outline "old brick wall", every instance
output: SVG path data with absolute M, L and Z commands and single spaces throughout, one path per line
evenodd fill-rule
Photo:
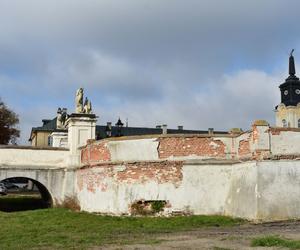
M 111 158 L 109 149 L 107 147 L 107 141 L 105 140 L 89 144 L 82 148 L 81 153 L 81 161 L 84 165 L 97 163 L 102 162 L 106 162 L 110 161 Z
M 153 181 L 159 184 L 170 183 L 176 186 L 180 185 L 183 177 L 182 174 L 182 167 L 183 163 L 180 161 L 162 161 L 158 162 L 147 162 L 125 163 L 121 165 L 109 164 L 104 164 L 96 165 L 92 167 L 85 167 L 77 171 L 77 187 L 81 192 L 85 185 L 88 191 L 94 193 L 98 190 L 98 191 L 105 192 L 109 187 L 109 183 L 112 183 L 112 180 L 119 184 L 123 183 L 130 184 L 140 184 L 148 182 Z
M 159 141 L 159 145 L 158 150 L 159 158 L 164 159 L 171 157 L 199 156 L 205 157 L 220 158 L 224 158 L 226 155 L 226 148 L 225 143 L 220 140 L 216 139 L 212 137 L 162 137 L 158 139 Z
M 248 133 L 246 134 L 245 134 L 236 139 L 238 142 L 238 158 L 241 159 L 250 158 L 252 156 L 251 147 L 251 143 L 252 133 Z
M 142 138 L 140 139 L 123 138 L 116 140 L 104 140 L 93 142 L 89 144 L 81 150 L 81 159 L 82 165 L 94 165 L 98 163 L 107 162 L 155 161 L 160 159 L 165 160 L 202 159 L 239 159 L 243 160 L 248 159 L 259 160 L 269 158 L 275 155 L 295 154 L 299 155 L 300 149 L 300 129 L 280 128 L 270 128 L 267 126 L 253 126 L 252 130 L 238 135 L 230 135 L 226 137 L 190 136 L 174 136 L 170 135 L 166 136 L 161 136 L 157 138 L 147 139 Z

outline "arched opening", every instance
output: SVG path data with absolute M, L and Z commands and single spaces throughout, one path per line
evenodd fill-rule
M 283 127 L 287 127 L 287 123 L 285 119 L 283 119 L 282 122 Z
M 52 207 L 52 199 L 51 195 L 45 186 L 39 182 L 33 179 L 24 177 L 11 177 L 0 181 L 0 211 L 9 212 L 19 211 L 32 210 Z

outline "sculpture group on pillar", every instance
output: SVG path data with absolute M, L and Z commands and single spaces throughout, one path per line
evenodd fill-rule
M 85 100 L 83 104 L 83 98 L 84 92 L 83 88 L 79 88 L 76 93 L 75 104 L 76 102 L 76 113 L 80 113 L 91 114 L 92 112 L 92 106 L 90 101 L 89 101 L 87 97 L 86 96 Z
M 83 88 L 79 88 L 76 93 L 75 104 L 76 102 L 76 108 L 75 113 L 81 113 L 88 114 L 92 114 L 92 107 L 91 103 L 86 96 L 84 103 L 83 100 L 84 91 Z M 68 118 L 67 109 L 65 108 L 58 108 L 57 112 L 56 127 L 58 129 L 66 129 L 66 122 Z

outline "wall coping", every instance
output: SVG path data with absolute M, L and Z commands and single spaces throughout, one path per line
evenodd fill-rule
M 281 131 L 296 132 L 300 132 L 300 128 L 295 128 L 287 127 L 289 128 L 281 127 L 269 127 L 269 130 L 272 131 Z
M 17 149 L 34 150 L 41 150 L 58 151 L 68 151 L 70 150 L 66 148 L 56 147 L 44 147 L 30 146 L 14 145 L 0 145 L 0 149 Z
M 215 134 L 211 135 L 205 134 L 168 134 L 162 135 L 164 134 L 156 135 L 150 135 L 130 136 L 126 136 L 116 137 L 106 138 L 98 140 L 88 140 L 90 141 L 86 145 L 79 147 L 79 149 L 83 149 L 84 148 L 88 145 L 95 144 L 103 142 L 118 141 L 126 141 L 143 139 L 147 139 L 172 138 L 219 138 L 234 138 L 238 137 L 243 134 L 248 132 L 250 131 L 246 131 L 238 134 Z

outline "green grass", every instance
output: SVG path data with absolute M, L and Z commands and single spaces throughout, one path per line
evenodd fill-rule
M 255 247 L 256 246 L 271 247 L 275 246 L 280 247 L 285 247 L 291 249 L 300 249 L 300 241 L 298 240 L 290 240 L 281 238 L 277 236 L 272 236 L 272 235 L 270 236 L 266 236 L 253 239 L 251 243 L 251 246 Z
M 86 213 L 77 213 L 66 209 L 58 208 L 53 209 L 47 209 L 9 213 L 0 212 L 0 249 L 86 249 L 93 246 L 98 246 L 106 244 L 119 244 L 142 243 L 150 244 L 158 242 L 155 238 L 155 234 L 196 229 L 201 227 L 218 226 L 231 226 L 243 223 L 242 220 L 219 216 L 196 216 L 161 218 L 147 217 L 121 217 L 103 216 Z

